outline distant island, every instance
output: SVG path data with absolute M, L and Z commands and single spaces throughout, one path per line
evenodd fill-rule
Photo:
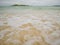
M 14 4 L 11 6 L 30 6 L 28 5 L 18 4 Z

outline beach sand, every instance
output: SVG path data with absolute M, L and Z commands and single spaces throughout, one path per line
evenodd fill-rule
M 0 15 L 0 45 L 60 45 L 60 10 L 33 10 L 29 9 L 31 10 L 25 10 L 18 12 L 11 13 L 14 11 L 10 12 L 7 13 L 6 11 L 4 14 Z

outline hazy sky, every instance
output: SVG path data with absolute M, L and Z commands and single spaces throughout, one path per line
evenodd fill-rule
M 60 5 L 60 0 L 0 0 L 0 5 L 9 5 L 17 3 L 19 4 L 19 3 L 31 5 Z

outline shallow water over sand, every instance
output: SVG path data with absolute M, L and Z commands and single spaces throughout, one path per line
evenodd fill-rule
M 2 10 L 1 8 L 2 11 L 0 11 L 0 45 L 60 45 L 60 10 L 54 9 L 56 10 L 50 9 L 38 9 L 26 8 L 25 6 L 25 9 L 19 9 L 19 7 L 14 8 L 12 9 L 13 8 L 5 9 Z

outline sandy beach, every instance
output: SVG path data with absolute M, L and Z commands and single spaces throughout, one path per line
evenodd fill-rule
M 60 45 L 60 10 L 38 10 L 26 9 L 28 10 L 14 11 L 15 10 L 10 11 L 12 10 L 8 11 L 8 10 L 1 14 L 0 15 L 0 45 Z

